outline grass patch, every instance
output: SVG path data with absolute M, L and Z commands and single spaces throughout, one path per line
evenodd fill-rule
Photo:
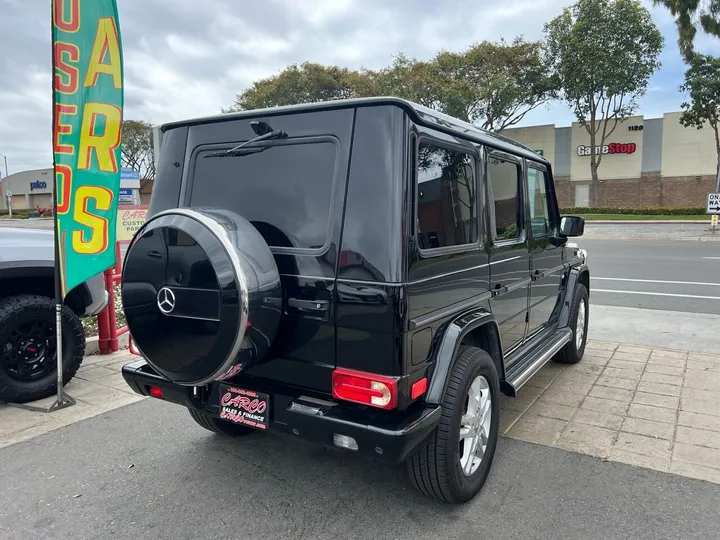
M 623 214 L 586 214 L 581 216 L 587 221 L 607 220 L 610 221 L 653 221 L 674 220 L 672 221 L 682 220 L 705 221 L 710 222 L 710 216 L 700 215 L 645 215 Z

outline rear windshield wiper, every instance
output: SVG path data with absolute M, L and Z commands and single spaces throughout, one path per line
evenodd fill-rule
M 239 150 L 242 148 L 253 143 L 268 140 L 272 140 L 288 137 L 287 133 L 281 130 L 274 130 L 258 136 L 238 145 L 237 146 L 226 151 L 215 152 L 204 156 L 204 158 L 214 157 L 218 157 L 241 156 L 264 151 L 267 147 L 249 148 L 245 150 Z

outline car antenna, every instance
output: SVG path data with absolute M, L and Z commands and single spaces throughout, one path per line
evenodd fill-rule
M 252 129 L 257 135 L 257 137 L 251 139 L 225 152 L 226 155 L 230 154 L 247 145 L 264 140 L 270 140 L 280 138 L 284 138 L 288 136 L 287 133 L 281 130 L 274 130 L 268 123 L 260 121 L 252 121 L 250 124 Z

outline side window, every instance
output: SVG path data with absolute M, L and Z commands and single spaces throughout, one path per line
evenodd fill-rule
M 519 186 L 521 185 L 521 170 L 519 164 L 490 156 L 488 162 L 488 176 L 491 183 L 494 208 L 494 215 L 496 239 L 502 241 L 517 239 L 521 237 L 523 228 L 523 217 Z
M 432 249 L 471 244 L 478 241 L 478 208 L 474 159 L 472 155 L 444 148 L 422 141 L 419 146 L 417 179 L 418 183 L 417 212 L 418 240 L 421 249 Z
M 550 224 L 546 185 L 546 172 L 530 167 L 528 170 L 528 199 L 530 210 L 530 216 L 533 238 L 541 238 L 550 235 Z

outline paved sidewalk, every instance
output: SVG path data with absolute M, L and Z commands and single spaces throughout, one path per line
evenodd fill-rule
M 713 482 L 720 482 L 720 356 L 596 341 L 589 341 L 584 358 L 576 365 L 548 364 L 521 389 L 517 398 L 503 398 L 500 431 L 508 437 L 561 448 L 611 461 L 616 461 Z
M 720 356 L 599 341 L 589 341 L 583 360 L 574 366 L 550 362 L 521 389 L 517 398 L 502 398 L 501 433 L 507 437 L 560 448 L 600 458 L 714 482 L 720 484 L 720 382 Z M 125 350 L 111 355 L 86 357 L 76 377 L 65 388 L 77 401 L 77 405 L 48 415 L 0 405 L 0 448 L 14 444 L 143 399 L 131 391 L 119 372 L 122 365 L 137 358 Z M 48 398 L 39 403 L 49 405 L 55 398 Z
M 65 387 L 67 393 L 78 401 L 71 407 L 50 413 L 40 413 L 0 404 L 0 448 L 11 445 L 117 408 L 145 399 L 132 391 L 121 376 L 121 366 L 138 358 L 126 350 L 122 350 L 110 355 L 94 355 L 85 357 L 77 374 Z M 55 401 L 55 395 L 31 404 L 47 407 Z

